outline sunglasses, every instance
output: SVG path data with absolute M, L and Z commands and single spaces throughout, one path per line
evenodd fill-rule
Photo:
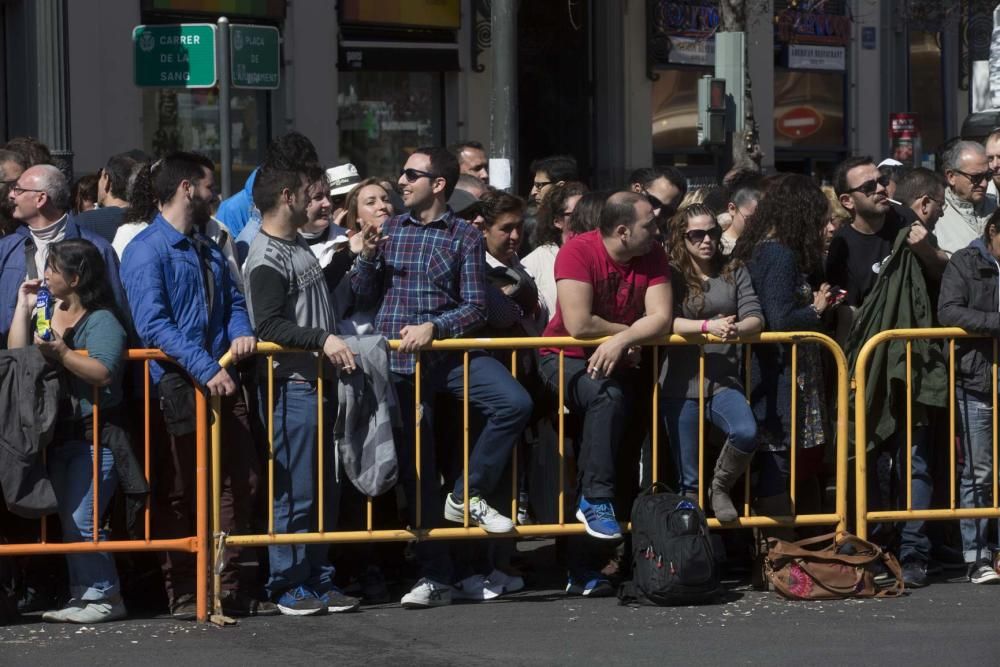
M 413 183 L 422 178 L 434 179 L 438 177 L 436 174 L 411 168 L 405 168 L 400 170 L 400 176 L 405 178 L 409 183 Z
M 654 210 L 662 210 L 666 205 L 658 198 L 647 191 L 643 189 L 642 193 L 650 204 Z
M 715 226 L 709 229 L 697 229 L 687 231 L 684 235 L 687 241 L 694 245 L 698 245 L 702 243 L 707 236 L 714 242 L 718 242 L 721 238 L 723 232 L 722 228 L 718 226 Z
M 877 190 L 877 186 L 887 187 L 892 180 L 890 174 L 882 174 L 879 178 L 866 181 L 854 188 L 849 189 L 847 193 L 859 192 L 867 196 L 873 195 Z
M 973 186 L 978 186 L 985 180 L 993 176 L 993 172 L 990 170 L 976 174 L 970 174 L 956 169 L 955 172 L 967 178 Z

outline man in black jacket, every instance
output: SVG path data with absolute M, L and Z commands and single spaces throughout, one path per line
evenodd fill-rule
M 959 412 L 963 453 L 960 469 L 960 503 L 963 508 L 992 506 L 993 485 L 996 474 L 993 467 L 993 408 L 997 393 L 992 371 L 993 342 L 1000 332 L 1000 217 L 995 212 L 986 224 L 982 238 L 976 239 L 967 247 L 956 251 L 944 272 L 938 309 L 938 317 L 942 326 L 960 327 L 971 333 L 987 336 L 983 339 L 959 339 L 955 345 L 956 385 L 956 408 Z M 1000 575 L 992 568 L 990 547 L 988 542 L 989 522 L 985 519 L 962 519 L 961 524 L 964 556 L 970 582 L 980 584 L 1000 584 Z

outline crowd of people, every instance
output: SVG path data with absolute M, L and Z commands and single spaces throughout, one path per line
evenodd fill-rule
M 241 191 L 219 203 L 213 162 L 198 153 L 176 152 L 156 159 L 137 151 L 111 157 L 96 178 L 70 185 L 42 144 L 16 139 L 0 150 L 3 196 L 0 220 L 0 345 L 32 383 L 57 375 L 63 384 L 36 491 L 23 492 L 28 469 L 0 474 L 8 511 L 0 516 L 0 540 L 13 543 L 38 540 L 37 523 L 21 519 L 56 513 L 65 543 L 133 534 L 148 493 L 155 539 L 195 533 L 195 390 L 222 398 L 222 533 L 266 532 L 268 456 L 273 467 L 273 532 L 283 534 L 351 527 L 369 490 L 338 455 L 333 423 L 350 379 L 369 375 L 380 405 L 401 406 L 390 432 L 365 435 L 393 445 L 396 468 L 383 474 L 374 507 L 378 528 L 473 525 L 496 537 L 520 525 L 555 522 L 561 509 L 584 525 L 586 536 L 566 538 L 567 595 L 608 596 L 629 568 L 620 548 L 631 502 L 656 476 L 727 525 L 739 520 L 734 487 L 749 474 L 753 512 L 778 517 L 824 511 L 835 443 L 832 365 L 816 345 L 738 344 L 763 330 L 828 332 L 852 357 L 873 333 L 886 328 L 956 326 L 987 336 L 1000 335 L 1000 169 L 1000 132 L 981 143 L 954 140 L 942 152 L 938 172 L 857 155 L 840 163 L 828 188 L 801 174 L 732 171 L 716 186 L 693 189 L 677 167 L 638 168 L 618 190 L 591 191 L 570 155 L 556 155 L 531 162 L 532 186 L 527 199 L 489 187 L 487 151 L 477 142 L 414 149 L 393 178 L 360 172 L 350 163 L 325 168 L 308 138 L 293 132 L 275 139 Z M 222 608 L 229 615 L 311 615 L 389 601 L 390 570 L 405 548 L 308 544 L 225 549 Z M 872 427 L 868 483 L 873 507 L 927 509 L 948 489 L 948 442 L 937 432 L 948 409 L 944 347 L 925 340 L 915 348 L 912 467 L 908 472 L 900 372 L 887 361 L 872 368 L 886 392 L 866 397 Z M 190 553 L 162 552 L 158 572 L 144 559 L 83 552 L 65 556 L 66 574 L 52 585 L 52 559 L 0 559 L 0 617 L 11 601 L 25 610 L 48 604 L 43 620 L 92 624 L 124 617 L 127 581 L 162 581 L 166 608 L 178 620 L 195 615 L 195 557 Z M 510 538 L 467 543 L 419 540 L 405 549 L 411 561 L 401 606 L 426 609 L 461 599 L 485 601 L 525 587 Z M 955 344 L 960 507 L 992 506 L 993 349 L 989 338 L 960 340 Z M 1000 583 L 993 556 L 996 522 L 967 519 L 953 536 L 949 523 L 880 524 L 875 538 L 899 555 L 907 585 L 919 588 L 941 567 L 964 567 L 973 584 Z M 605 339 L 594 347 L 544 347 L 516 355 L 473 349 L 465 366 L 462 353 L 427 350 L 434 341 L 482 336 Z M 177 363 L 152 362 L 151 481 L 141 471 L 143 382 L 122 359 L 129 347 L 157 348 Z M 663 347 L 658 378 L 648 342 L 673 334 L 713 336 L 705 347 Z M 566 421 L 567 507 L 557 507 L 559 428 Z M 470 414 L 468 476 L 463 475 L 461 409 L 467 395 Z M 740 567 L 741 544 L 717 539 L 718 558 Z M 54 299 L 49 335 L 41 335 L 38 293 Z M 100 470 L 93 472 L 94 396 L 99 400 Z M 299 352 L 254 357 L 257 343 L 267 341 Z M 792 534 L 777 528 L 760 531 L 749 543 L 759 559 L 762 538 Z M 651 422 L 653 382 L 659 383 L 661 424 Z M 652 457 L 653 428 L 669 456 Z M 411 411 L 419 395 L 420 445 Z M 322 432 L 326 456 L 318 458 L 317 433 Z M 698 463 L 702 431 L 706 464 Z

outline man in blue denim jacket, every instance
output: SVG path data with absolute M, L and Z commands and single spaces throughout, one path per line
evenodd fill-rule
M 126 247 L 121 272 L 136 329 L 144 347 L 159 349 L 177 361 L 189 377 L 212 396 L 223 396 L 223 476 L 221 532 L 247 530 L 250 522 L 259 468 L 248 421 L 246 404 L 233 372 L 222 368 L 217 360 L 230 350 L 236 362 L 254 353 L 256 342 L 244 302 L 220 248 L 202 233 L 216 198 L 212 161 L 193 153 L 173 153 L 152 166 L 153 193 L 161 204 L 161 214 Z M 171 366 L 155 363 L 150 365 L 167 428 L 151 429 L 162 441 L 154 443 L 158 474 L 153 477 L 154 525 L 159 537 L 177 537 L 195 534 L 195 433 L 176 422 L 190 411 L 189 389 L 163 377 Z M 193 554 L 165 553 L 160 557 L 172 615 L 176 618 L 194 617 L 195 561 Z M 257 614 L 265 611 L 252 594 L 240 590 L 240 573 L 235 564 L 236 550 L 229 550 L 223 575 L 224 609 L 233 614 Z

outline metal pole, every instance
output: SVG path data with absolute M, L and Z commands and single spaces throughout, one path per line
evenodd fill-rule
M 232 148 L 230 110 L 231 86 L 229 31 L 229 19 L 221 16 L 218 20 L 218 35 L 217 54 L 219 91 L 220 151 L 221 189 L 222 197 L 226 198 L 231 195 L 232 165 Z
M 63 170 L 67 178 L 72 180 L 74 155 L 70 144 L 69 86 L 66 37 L 66 6 L 64 0 L 40 0 L 30 4 L 35 20 L 35 45 L 37 93 L 37 137 L 49 147 L 57 165 Z
M 516 0 L 494 0 L 491 4 L 492 55 L 493 67 L 493 87 L 491 105 L 491 150 L 490 157 L 494 160 L 506 160 L 509 167 L 509 179 L 503 177 L 506 170 L 495 163 L 491 165 L 490 180 L 496 187 L 509 191 L 514 190 L 517 182 L 516 157 L 517 119 L 517 59 Z

